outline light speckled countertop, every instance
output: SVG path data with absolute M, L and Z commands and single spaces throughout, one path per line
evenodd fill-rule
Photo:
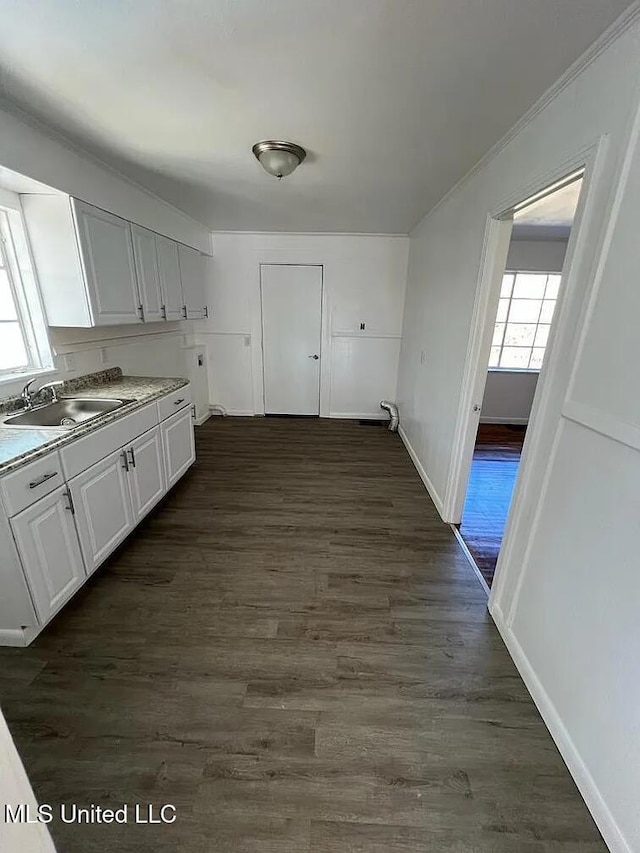
M 33 428 L 4 426 L 2 422 L 15 407 L 6 403 L 7 409 L 0 416 L 0 475 L 10 472 L 57 448 L 70 443 L 87 433 L 92 432 L 150 402 L 188 384 L 188 380 L 181 378 L 163 378 L 123 376 L 118 368 L 98 374 L 91 374 L 66 384 L 60 396 L 112 398 L 131 399 L 131 403 L 118 409 L 72 427 Z

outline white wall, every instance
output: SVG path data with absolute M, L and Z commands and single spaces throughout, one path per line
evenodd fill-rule
M 507 270 L 514 270 L 536 272 L 561 272 L 567 248 L 567 240 L 523 240 L 514 238 L 510 241 L 506 267 Z
M 174 207 L 133 183 L 78 149 L 32 118 L 21 115 L 18 111 L 0 101 L 0 165 L 76 197 L 205 252 L 210 252 L 210 235 L 205 227 Z
M 481 413 L 481 422 L 492 423 L 526 424 L 529 418 L 537 384 L 538 372 L 491 370 L 488 373 Z M 552 241 L 544 240 L 520 240 L 512 239 L 510 243 L 506 269 L 533 272 L 561 272 L 567 247 L 567 240 Z
M 480 421 L 484 423 L 497 423 L 526 425 L 529 419 L 539 376 L 538 372 L 490 370 L 488 373 L 482 405 Z
M 631 26 L 594 52 L 579 74 L 572 72 L 516 132 L 429 214 L 412 234 L 399 383 L 401 417 L 408 441 L 436 496 L 446 498 L 453 465 L 453 436 L 468 416 L 459 407 L 487 217 L 507 209 L 597 146 L 595 165 L 588 175 L 585 209 L 569 244 L 569 269 L 556 326 L 558 346 L 551 345 L 545 366 L 491 600 L 491 611 L 541 711 L 612 851 L 640 851 L 640 816 L 636 804 L 640 782 L 640 698 L 637 673 L 640 594 L 638 566 L 640 454 L 640 397 L 628 391 L 637 384 L 639 293 L 633 272 L 638 266 L 637 220 L 640 213 L 640 161 L 637 156 L 615 229 L 609 232 L 637 105 L 640 70 L 640 30 L 636 17 Z M 595 280 L 601 281 L 597 299 L 588 303 Z M 576 344 L 581 330 L 587 330 L 580 350 Z
M 393 236 L 287 234 L 215 233 L 213 237 L 214 254 L 209 285 L 208 303 L 211 307 L 210 319 L 198 324 L 198 337 L 208 345 L 211 403 L 220 404 L 234 414 L 264 414 L 259 267 L 261 263 L 322 264 L 324 294 L 323 341 L 321 375 L 321 415 L 341 417 L 380 417 L 379 401 L 384 398 L 395 399 L 409 238 Z M 367 326 L 363 333 L 359 329 L 361 321 Z
M 35 821 L 38 805 L 23 765 L 1 711 L 0 713 L 0 849 L 4 851 L 20 851 L 20 853 L 56 853 L 46 824 Z M 5 821 L 5 804 L 10 805 L 13 809 L 22 804 L 28 805 L 30 816 L 34 823 L 19 823 L 15 824 Z

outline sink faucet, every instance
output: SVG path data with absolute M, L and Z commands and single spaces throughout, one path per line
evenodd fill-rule
M 63 386 L 63 381 L 52 381 L 41 386 L 37 391 L 33 392 L 30 391 L 30 387 L 36 380 L 35 378 L 28 381 L 21 392 L 21 397 L 23 401 L 25 410 L 29 410 L 33 408 L 33 401 L 44 389 L 50 389 L 52 393 L 52 402 L 57 402 L 58 398 L 56 389 Z

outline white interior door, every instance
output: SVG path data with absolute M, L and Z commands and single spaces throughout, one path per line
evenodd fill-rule
M 319 415 L 322 293 L 322 266 L 265 264 L 261 266 L 265 414 Z

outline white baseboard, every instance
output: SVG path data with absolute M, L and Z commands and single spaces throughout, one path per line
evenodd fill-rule
M 194 420 L 194 424 L 197 426 L 201 426 L 203 424 L 212 416 L 212 412 L 208 411 L 207 412 Z
M 256 413 L 252 410 L 245 410 L 227 409 L 225 416 L 242 417 L 254 417 Z M 221 417 L 222 415 L 211 412 L 212 416 L 217 417 Z
M 514 662 L 585 802 L 609 849 L 614 853 L 633 853 L 633 849 L 623 835 L 593 778 L 590 773 L 554 705 L 544 688 L 511 628 L 507 625 L 501 608 L 490 600 L 489 609 L 493 619 Z
M 42 629 L 39 624 L 36 628 L 4 628 L 0 629 L 0 646 L 13 646 L 22 648 L 30 643 L 40 632 Z
M 380 421 L 388 420 L 388 414 L 383 414 L 378 411 L 373 413 L 369 412 L 368 413 L 348 412 L 332 412 L 329 414 L 329 418 L 358 420 L 382 420 Z
M 413 463 L 441 517 L 444 519 L 444 504 L 433 485 L 422 465 L 418 457 L 410 443 L 402 426 L 400 426 L 398 432 L 408 452 Z
M 496 417 L 488 417 L 480 416 L 480 423 L 491 424 L 520 425 L 528 425 L 528 418 L 516 418 L 508 417 L 504 418 Z

